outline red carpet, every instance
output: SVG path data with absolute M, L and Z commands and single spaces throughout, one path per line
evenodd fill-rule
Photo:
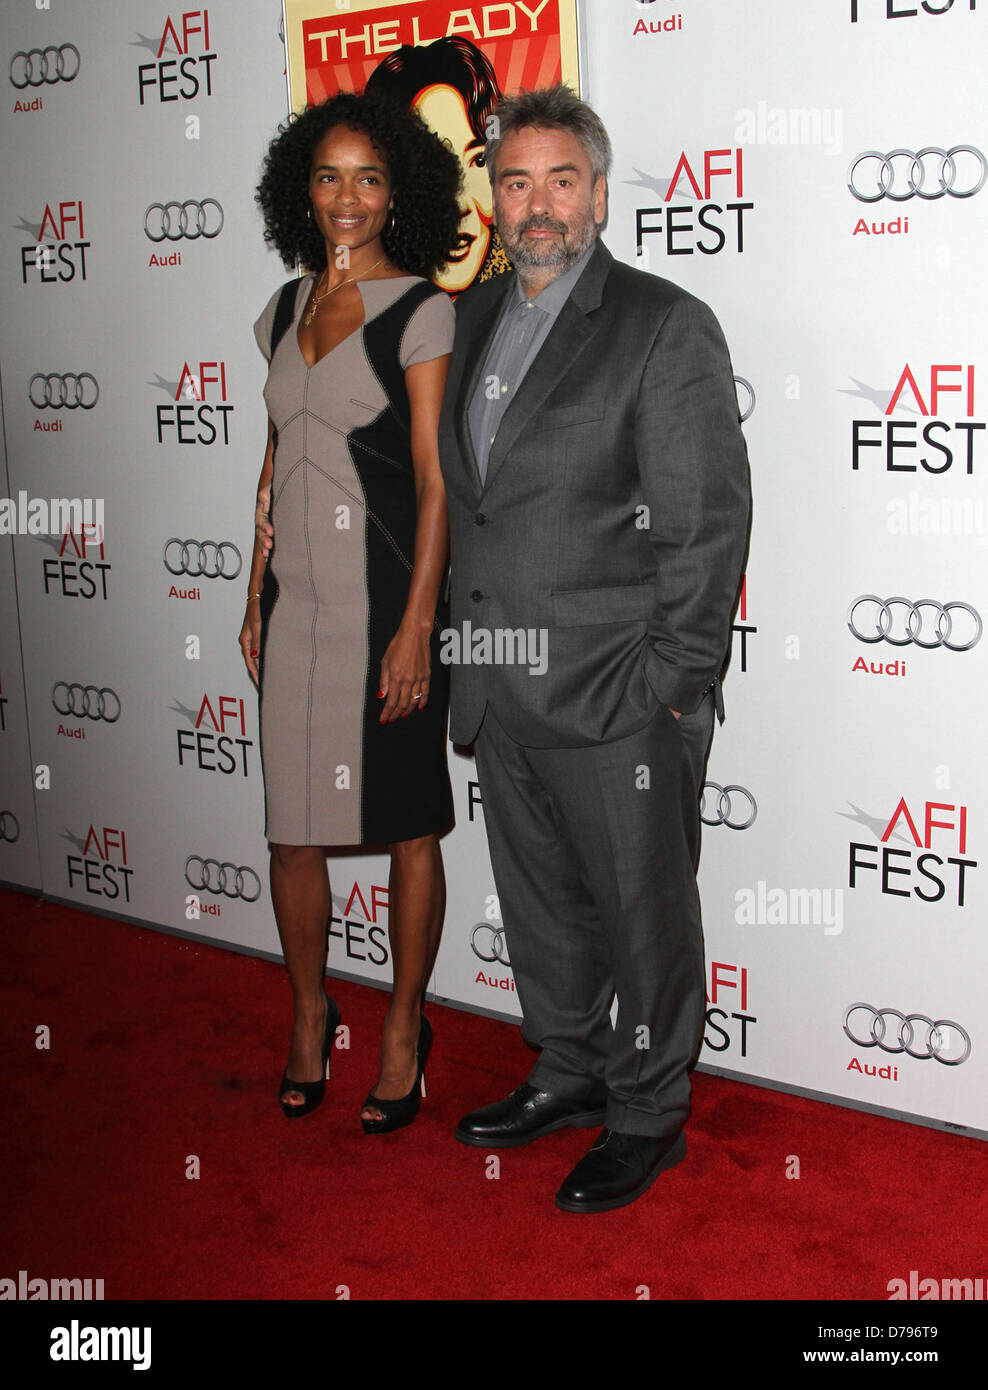
M 5 965 L 3 989 L 4 1237 L 0 1277 L 103 1278 L 106 1299 L 335 1299 L 344 1285 L 353 1299 L 636 1299 L 645 1284 L 652 1299 L 885 1299 L 892 1278 L 984 1276 L 985 1148 L 977 1141 L 697 1074 L 687 1159 L 630 1208 L 590 1218 L 560 1213 L 551 1200 L 558 1184 L 592 1140 L 593 1131 L 566 1130 L 524 1149 L 499 1154 L 500 1177 L 488 1177 L 488 1154 L 457 1144 L 451 1131 L 461 1113 L 506 1093 L 524 1077 L 532 1061 L 516 1027 L 430 1005 L 436 1040 L 428 1073 L 429 1095 L 414 1126 L 391 1136 L 364 1136 L 358 1109 L 376 1074 L 384 993 L 345 982 L 330 982 L 352 1036 L 350 1050 L 336 1053 L 326 1100 L 316 1115 L 288 1124 L 276 1101 L 289 1036 L 289 994 L 281 966 L 1 891 Z M 34 1047 L 39 1024 L 51 1028 L 50 1051 Z M 801 1178 L 786 1179 L 787 1156 L 799 1157 Z M 185 1176 L 193 1155 L 200 1178 Z

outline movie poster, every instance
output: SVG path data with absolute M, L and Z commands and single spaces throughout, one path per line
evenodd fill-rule
M 463 170 L 461 244 L 438 282 L 453 295 L 510 267 L 493 225 L 493 198 L 483 158 L 487 122 L 502 94 L 564 82 L 579 92 L 576 0 L 506 0 L 453 7 L 445 0 L 286 0 L 286 40 L 291 107 L 297 112 L 340 91 L 388 91 L 418 111 L 427 124 L 450 143 L 460 157 Z

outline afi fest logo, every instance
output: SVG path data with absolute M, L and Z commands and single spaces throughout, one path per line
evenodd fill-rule
M 90 824 L 84 837 L 64 831 L 62 836 L 76 846 L 77 853 L 66 855 L 66 868 L 69 887 L 90 896 L 131 903 L 131 879 L 135 871 L 128 866 L 126 835 L 122 829 Z
M 192 100 L 201 96 L 210 97 L 212 93 L 212 64 L 218 55 L 211 50 L 208 8 L 166 16 L 162 29 L 156 26 L 152 36 L 139 33 L 132 46 L 149 50 L 154 56 L 154 61 L 141 63 L 138 67 L 139 106 Z
M 171 708 L 186 720 L 191 728 L 179 726 L 176 731 L 179 766 L 196 768 L 201 771 L 222 773 L 228 775 L 238 774 L 245 778 L 249 776 L 248 755 L 255 742 L 246 735 L 245 703 L 242 698 L 224 695 L 210 697 L 205 691 L 197 710 L 185 707 L 178 700 Z
M 84 525 L 77 531 L 68 528 L 60 538 L 53 538 L 51 543 L 57 546 L 58 558 L 49 556 L 43 559 L 43 585 L 45 595 L 64 598 L 108 601 L 108 576 L 112 567 L 106 558 L 103 528 L 97 525 L 89 526 Z
M 878 887 L 882 895 L 919 899 L 928 905 L 946 900 L 963 909 L 969 884 L 968 871 L 977 869 L 978 862 L 968 856 L 968 806 L 937 802 L 913 803 L 914 812 L 903 795 L 896 805 L 887 824 L 854 808 L 854 814 L 839 813 L 870 828 L 874 834 L 880 830 L 877 843 L 849 842 L 849 889 Z M 899 848 L 889 843 L 893 839 L 907 847 Z
M 21 265 L 22 283 L 27 284 L 30 275 L 33 283 L 49 284 L 68 283 L 78 277 L 83 281 L 87 279 L 86 252 L 92 245 L 85 237 L 84 213 L 82 200 L 46 202 L 40 223 L 33 224 L 22 217 L 18 224 L 18 230 L 29 232 L 33 240 L 21 247 Z
M 844 388 L 843 393 L 862 398 L 880 410 L 880 417 L 852 420 L 851 467 L 853 472 L 883 470 L 890 474 L 925 474 L 936 477 L 955 470 L 971 477 L 981 460 L 986 422 L 975 419 L 975 364 L 945 363 L 912 366 L 908 361 L 902 368 L 892 392 L 870 388 L 853 377 L 854 389 Z
M 748 967 L 712 961 L 710 965 L 710 980 L 706 996 L 707 1008 L 705 1018 L 706 1028 L 713 1033 L 704 1032 L 703 1044 L 714 1052 L 723 1053 L 737 1048 L 742 1058 L 747 1057 L 748 1027 L 757 1023 L 757 1018 L 748 1012 Z
M 952 10 L 976 12 L 978 0 L 850 0 L 850 21 L 853 25 L 859 22 L 859 16 L 864 19 L 885 20 L 917 18 L 921 16 L 942 16 Z
M 333 895 L 334 911 L 329 920 L 328 935 L 342 942 L 346 959 L 379 966 L 387 965 L 389 958 L 387 929 L 388 887 L 371 884 L 362 891 L 359 882 L 355 881 L 348 896 Z
M 665 256 L 702 254 L 715 256 L 726 249 L 739 254 L 744 252 L 745 214 L 754 208 L 754 202 L 744 201 L 744 151 L 738 147 L 690 152 L 684 151 L 679 155 L 671 179 L 661 180 L 636 169 L 639 177 L 628 182 L 661 195 L 661 205 L 636 208 L 635 240 L 640 266 L 648 270 L 652 243 L 645 244 L 645 237 L 660 237 Z M 671 205 L 674 197 L 688 205 Z
M 168 380 L 159 375 L 149 384 L 165 392 L 171 399 L 169 404 L 160 404 L 155 407 L 157 444 L 201 445 L 210 446 L 217 443 L 230 446 L 229 419 L 235 407 L 227 401 L 227 379 L 225 361 L 202 361 L 197 363 L 198 372 L 194 373 L 185 361 L 178 381 Z
M 736 617 L 731 629 L 737 640 L 735 649 L 737 653 L 740 673 L 747 673 L 748 645 L 748 638 L 757 634 L 757 627 L 748 623 L 747 584 L 747 574 L 742 579 L 740 598 Z

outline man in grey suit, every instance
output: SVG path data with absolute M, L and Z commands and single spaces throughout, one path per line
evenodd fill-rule
M 704 1014 L 704 957 L 695 871 L 699 826 L 698 801 L 746 543 L 749 497 L 747 461 L 727 347 L 711 310 L 675 285 L 617 263 L 596 236 L 605 216 L 610 143 L 598 116 L 564 86 L 508 98 L 497 110 L 499 129 L 486 150 L 498 231 L 516 271 L 473 288 L 458 300 L 456 333 L 440 428 L 440 455 L 451 515 L 451 628 L 461 634 L 459 662 L 452 665 L 451 739 L 474 745 L 494 874 L 527 1040 L 541 1051 L 529 1078 L 509 1096 L 463 1117 L 456 1137 L 485 1149 L 522 1145 L 565 1126 L 605 1128 L 556 1193 L 557 1206 L 576 1213 L 609 1210 L 634 1200 L 684 1156 L 690 1068 L 699 1050 Z M 612 1030 L 609 1007 L 616 992 L 619 1014 Z

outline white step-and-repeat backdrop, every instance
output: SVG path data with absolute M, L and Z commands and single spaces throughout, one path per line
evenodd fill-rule
M 615 149 L 606 243 L 619 258 L 681 283 L 714 306 L 731 346 L 751 460 L 755 505 L 751 550 L 726 689 L 728 721 L 716 734 L 704 798 L 703 892 L 709 1007 L 701 1065 L 981 1134 L 987 1131 L 985 875 L 988 799 L 981 715 L 985 670 L 988 335 L 985 328 L 988 135 L 983 69 L 988 0 L 761 0 L 586 0 L 578 24 L 583 93 L 605 118 Z M 281 5 L 275 0 L 219 0 L 190 11 L 149 0 L 23 0 L 0 19 L 7 65 L 0 345 L 6 478 L 0 525 L 0 879 L 103 912 L 263 953 L 279 952 L 268 892 L 256 700 L 237 648 L 252 537 L 252 501 L 265 440 L 263 368 L 250 325 L 286 272 L 263 244 L 253 193 L 264 148 L 287 108 Z M 473 764 L 451 755 L 458 824 L 445 843 L 450 905 L 432 992 L 456 1004 L 515 1017 L 519 1013 L 489 865 Z M 383 985 L 390 979 L 385 857 L 333 858 L 331 970 Z M 515 24 L 536 35 L 544 4 L 449 5 L 448 29 L 477 43 Z M 102 500 L 103 515 L 52 515 L 51 498 Z M 327 0 L 328 23 L 346 25 L 350 5 Z

